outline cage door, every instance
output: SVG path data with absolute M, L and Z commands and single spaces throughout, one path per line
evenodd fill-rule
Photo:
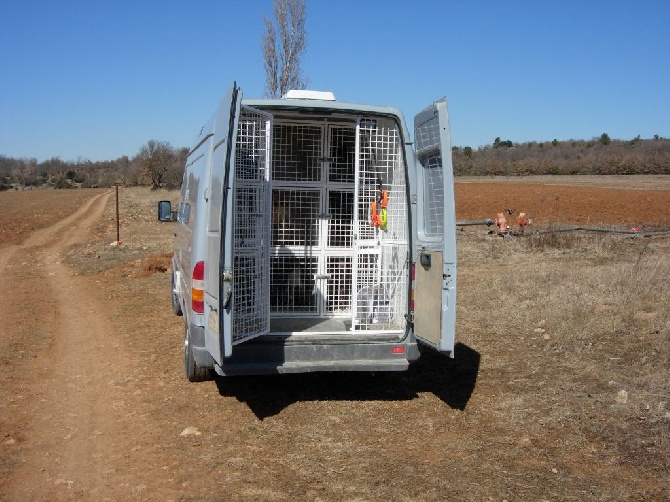
M 398 124 L 394 121 L 384 118 L 362 118 L 358 121 L 356 139 L 353 239 L 353 302 L 352 325 L 355 330 L 376 331 L 403 330 L 406 324 L 405 316 L 408 306 L 409 276 L 408 234 L 408 202 L 406 184 L 406 165 L 402 151 L 402 142 Z
M 270 268 L 271 144 L 272 115 L 250 107 L 242 105 L 240 115 L 235 150 L 235 166 L 234 249 L 233 286 L 232 346 L 270 332 Z

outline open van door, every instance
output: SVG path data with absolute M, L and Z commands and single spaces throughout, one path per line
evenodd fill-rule
M 447 103 L 445 97 L 429 106 L 415 116 L 415 150 L 417 158 L 417 236 L 415 248 L 414 313 L 414 332 L 416 337 L 426 345 L 443 352 L 449 352 L 453 358 L 455 334 L 456 287 L 456 247 L 454 185 Z
M 217 364 L 221 365 L 224 357 L 231 353 L 230 334 L 232 326 L 231 317 L 232 273 L 232 227 L 231 167 L 234 160 L 236 132 L 242 94 L 234 82 L 232 86 L 224 95 L 215 113 L 213 145 L 210 168 L 204 181 L 209 186 L 205 190 L 205 205 L 207 209 L 207 241 L 204 284 L 205 318 L 205 345 Z
M 270 185 L 271 115 L 242 105 L 242 92 L 234 83 L 224 96 L 216 112 L 212 151 L 205 195 L 207 211 L 207 259 L 205 265 L 205 345 L 217 364 L 222 365 L 224 358 L 231 356 L 234 345 L 269 332 L 269 242 L 271 191 Z

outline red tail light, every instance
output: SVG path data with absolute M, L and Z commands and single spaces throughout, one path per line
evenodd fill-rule
M 193 271 L 192 282 L 192 289 L 191 293 L 192 299 L 192 310 L 196 313 L 204 313 L 204 260 L 196 263 Z

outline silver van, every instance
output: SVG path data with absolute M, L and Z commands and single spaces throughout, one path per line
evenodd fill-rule
M 338 102 L 330 92 L 291 91 L 282 99 L 242 100 L 242 90 L 233 83 L 212 117 L 201 129 L 187 158 L 179 205 L 173 213 L 169 201 L 161 201 L 158 213 L 176 218 L 172 281 L 172 308 L 185 319 L 184 356 L 187 379 L 197 381 L 220 375 L 287 373 L 319 371 L 404 371 L 420 354 L 418 343 L 453 356 L 456 300 L 456 262 L 455 217 L 450 137 L 446 99 L 434 102 L 415 117 L 413 140 L 398 109 Z

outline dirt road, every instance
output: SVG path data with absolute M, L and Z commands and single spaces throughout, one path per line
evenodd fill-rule
M 118 461 L 132 436 L 119 433 L 120 429 L 137 427 L 124 414 L 124 397 L 120 397 L 119 384 L 136 371 L 126 348 L 115 339 L 109 308 L 86 278 L 73 275 L 71 268 L 62 263 L 62 255 L 69 247 L 90 237 L 91 228 L 100 219 L 110 195 L 97 195 L 68 218 L 35 233 L 23 244 L 3 249 L 0 253 L 0 297 L 3 308 L 3 334 L 5 350 L 12 350 L 12 356 L 28 360 L 19 366 L 3 366 L 3 389 L 15 384 L 21 393 L 3 397 L 2 439 L 5 445 L 21 451 L 10 460 L 19 464 L 0 492 L 2 500 L 66 500 L 72 497 L 102 500 L 119 492 L 106 481 L 119 467 Z

